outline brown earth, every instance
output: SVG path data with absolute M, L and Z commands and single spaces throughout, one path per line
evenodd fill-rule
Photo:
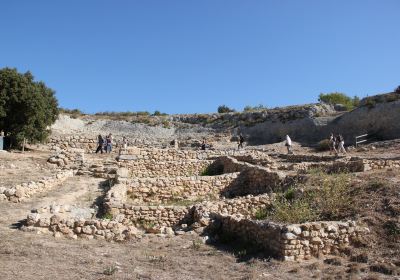
M 367 240 L 361 240 L 354 249 L 342 252 L 341 256 L 325 256 L 324 258 L 301 262 L 281 262 L 267 258 L 255 252 L 219 245 L 212 246 L 203 244 L 200 237 L 194 233 L 171 238 L 147 235 L 140 240 L 134 240 L 122 243 L 112 243 L 96 240 L 70 240 L 63 238 L 58 239 L 49 235 L 18 231 L 18 221 L 24 219 L 31 209 L 54 203 L 74 203 L 85 206 L 92 204 L 101 191 L 101 179 L 81 177 L 71 179 L 45 193 L 41 193 L 19 204 L 0 201 L 0 275 L 0 279 L 395 279 L 400 272 L 400 230 L 399 226 L 400 202 L 400 170 L 382 170 L 354 175 L 354 216 L 365 223 L 372 230 Z M 48 155 L 44 152 L 22 153 L 0 153 L 1 165 L 12 162 L 17 168 L 18 172 L 10 172 L 8 168 L 2 169 L 0 174 L 1 184 L 12 184 L 34 180 L 48 170 L 45 161 Z M 379 147 L 375 150 L 353 154 L 374 157 L 384 154 L 393 157 L 399 156 L 400 144 L 396 143 L 389 147 Z

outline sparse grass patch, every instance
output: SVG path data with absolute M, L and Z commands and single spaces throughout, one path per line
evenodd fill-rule
M 197 251 L 198 250 L 201 248 L 202 242 L 198 240 L 193 240 L 192 243 L 191 248 Z
M 254 218 L 257 220 L 263 220 L 268 217 L 268 210 L 264 208 L 259 208 L 261 209 L 258 209 L 254 215 Z
M 113 275 L 118 271 L 118 267 L 114 265 L 107 267 L 103 272 L 103 274 L 109 276 Z
M 387 182 L 381 179 L 375 178 L 372 179 L 372 180 L 368 182 L 367 190 L 372 191 L 377 191 L 386 187 L 387 187 Z
M 400 237 L 400 224 L 393 220 L 390 220 L 386 222 L 383 227 L 384 227 L 385 230 L 387 235 L 396 237 Z
M 113 219 L 113 215 L 110 213 L 106 213 L 100 218 L 105 219 L 112 220 Z

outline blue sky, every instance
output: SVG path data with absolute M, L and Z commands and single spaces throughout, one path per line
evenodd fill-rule
M 319 93 L 338 91 L 351 95 L 365 96 L 390 91 L 400 84 L 400 0 L 339 0 L 331 1 L 309 0 L 259 0 L 205 0 L 201 1 L 147 0 L 70 0 L 66 1 L 42 0 L 0 1 L 0 67 L 16 67 L 20 72 L 31 71 L 35 77 L 54 89 L 62 107 L 77 108 L 89 113 L 101 111 L 159 111 L 171 113 L 215 112 L 218 105 L 225 104 L 240 111 L 244 106 L 263 104 L 269 107 L 315 102 Z

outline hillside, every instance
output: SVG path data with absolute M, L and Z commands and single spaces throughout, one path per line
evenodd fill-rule
M 400 135 L 400 102 L 398 93 L 390 93 L 366 98 L 361 101 L 361 106 L 349 112 L 336 111 L 333 106 L 325 104 L 315 104 L 292 106 L 249 112 L 241 112 L 218 114 L 191 114 L 155 116 L 147 115 L 130 116 L 116 113 L 108 115 L 61 115 L 57 122 L 52 127 L 53 135 L 77 135 L 94 138 L 98 134 L 111 133 L 118 138 L 124 136 L 135 141 L 151 143 L 161 146 L 167 146 L 173 139 L 178 139 L 182 147 L 194 145 L 206 138 L 210 143 L 219 142 L 223 139 L 229 147 L 229 142 L 241 131 L 249 144 L 256 145 L 269 144 L 282 141 L 286 134 L 290 135 L 294 140 L 305 145 L 313 145 L 322 139 L 326 138 L 331 132 L 343 134 L 347 144 L 353 144 L 355 136 L 368 133 L 378 140 L 394 139 Z

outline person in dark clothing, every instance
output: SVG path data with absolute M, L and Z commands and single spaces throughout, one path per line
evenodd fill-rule
M 101 152 L 101 154 L 103 154 L 103 150 L 104 140 L 102 136 L 100 135 L 98 135 L 98 146 L 96 151 L 96 155 L 100 150 Z
M 206 140 L 204 139 L 201 145 L 201 150 L 206 150 L 207 147 Z
M 239 138 L 238 149 L 243 148 L 243 144 L 245 141 L 245 140 L 242 134 L 240 132 Z

